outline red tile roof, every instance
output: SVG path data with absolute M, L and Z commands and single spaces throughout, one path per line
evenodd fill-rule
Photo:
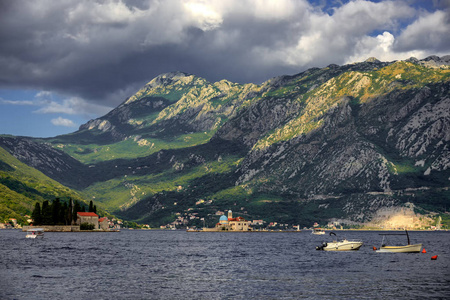
M 103 217 L 99 219 L 99 222 L 104 222 L 102 221 L 107 220 L 107 217 Z
M 246 221 L 244 218 L 239 216 L 240 217 L 232 218 L 228 218 L 228 221 Z
M 98 217 L 98 215 L 93 212 L 78 212 L 76 213 L 80 216 L 89 217 Z

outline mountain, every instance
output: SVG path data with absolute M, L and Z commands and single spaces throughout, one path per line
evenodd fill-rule
M 70 198 L 82 202 L 83 198 L 80 194 L 64 186 L 33 168 L 26 165 L 10 154 L 4 149 L 0 147 L 0 222 L 6 221 L 10 218 L 15 218 L 21 223 L 27 224 L 25 215 L 30 215 L 37 201 L 42 204 L 44 200 L 52 201 L 56 198 L 66 199 Z
M 199 224 L 202 217 L 212 224 L 217 221 L 214 213 L 230 209 L 249 219 L 257 219 L 309 226 L 315 221 L 326 222 L 333 219 L 350 224 L 373 222 L 388 209 L 408 208 L 416 214 L 444 213 L 449 203 L 450 157 L 449 146 L 450 134 L 450 56 L 432 56 L 422 60 L 411 58 L 405 61 L 383 62 L 373 58 L 363 62 L 341 66 L 331 65 L 324 68 L 314 68 L 298 74 L 273 78 L 260 85 L 231 83 L 225 80 L 213 83 L 194 75 L 178 72 L 158 76 L 108 114 L 83 125 L 74 133 L 44 140 L 13 137 L 0 137 L 0 146 L 24 162 L 60 182 L 79 191 L 86 197 L 95 199 L 105 209 L 129 220 L 159 225 L 178 220 L 180 224 Z

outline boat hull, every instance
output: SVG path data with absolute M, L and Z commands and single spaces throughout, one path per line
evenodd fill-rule
M 360 248 L 363 244 L 363 242 L 355 241 L 348 241 L 344 242 L 335 242 L 327 243 L 327 246 L 322 248 L 325 251 L 348 251 L 359 250 Z
M 31 239 L 39 238 L 43 238 L 43 234 L 37 235 L 28 234 L 27 233 L 26 238 L 33 238 Z
M 375 252 L 386 253 L 418 253 L 421 251 L 422 245 L 423 244 L 412 244 L 414 245 L 398 246 L 383 246 L 378 250 Z

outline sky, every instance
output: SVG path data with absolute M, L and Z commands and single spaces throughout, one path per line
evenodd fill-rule
M 433 55 L 450 55 L 450 0 L 258 0 L 96 0 L 0 0 L 0 134 L 10 134 L 18 136 L 51 137 L 76 131 L 78 127 L 91 119 L 100 117 L 123 102 L 159 74 L 176 71 L 191 73 L 213 82 L 224 79 L 240 83 L 261 83 L 273 77 L 299 73 L 311 67 L 324 67 L 332 63 L 341 65 L 365 60 L 371 56 L 383 61 L 403 60 L 413 56 L 420 59 Z

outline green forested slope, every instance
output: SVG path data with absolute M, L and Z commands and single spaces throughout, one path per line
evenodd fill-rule
M 80 194 L 66 187 L 44 175 L 39 171 L 22 163 L 2 148 L 0 146 L 0 222 L 6 221 L 10 218 L 15 218 L 23 224 L 27 224 L 25 215 L 30 215 L 36 202 L 42 203 L 45 200 L 53 200 L 57 197 L 64 199 L 72 198 L 74 200 L 84 201 Z

